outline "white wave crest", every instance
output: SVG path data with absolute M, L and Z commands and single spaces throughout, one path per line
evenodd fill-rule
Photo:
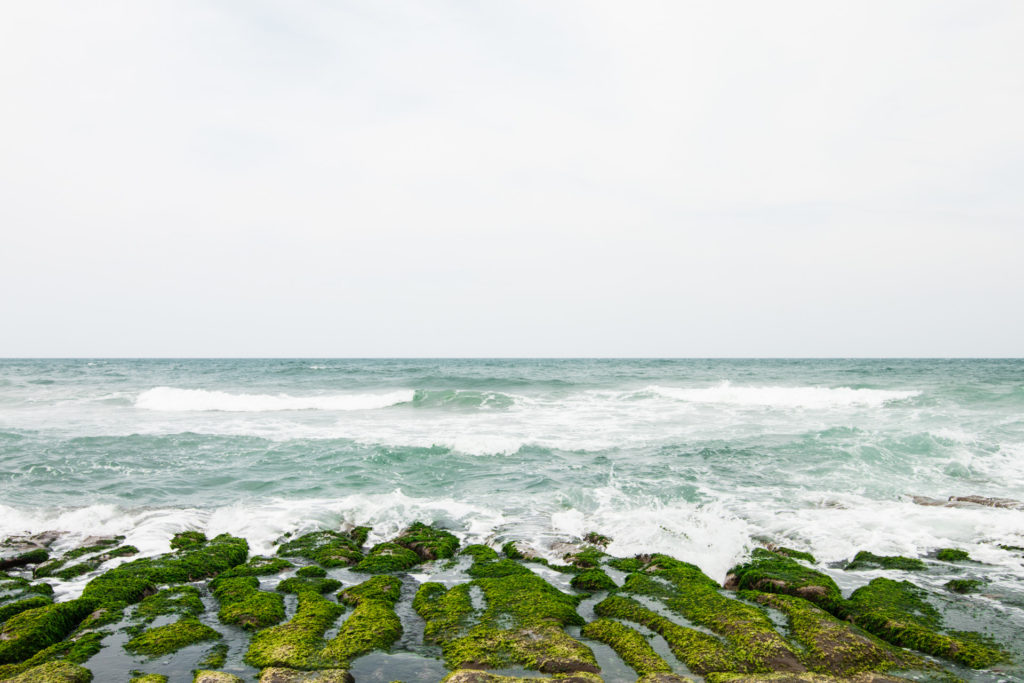
M 332 394 L 305 396 L 294 396 L 286 394 L 233 394 L 221 391 L 213 391 L 167 387 L 157 387 L 141 393 L 135 400 L 135 406 L 142 409 L 157 411 L 201 411 L 256 412 L 306 410 L 347 411 L 377 409 L 412 401 L 415 392 L 411 388 L 382 393 L 352 394 Z
M 645 389 L 644 393 L 652 393 L 663 397 L 686 402 L 697 403 L 793 408 L 809 408 L 816 409 L 855 406 L 877 407 L 889 402 L 909 399 L 921 395 L 919 390 L 902 390 L 857 389 L 846 387 L 833 388 L 809 386 L 735 386 L 726 381 L 715 386 L 700 388 L 687 388 L 652 386 Z

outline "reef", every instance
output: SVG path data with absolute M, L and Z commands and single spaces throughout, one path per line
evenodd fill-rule
M 768 543 L 730 570 L 723 586 L 688 559 L 658 553 L 615 558 L 607 553 L 612 540 L 595 532 L 554 547 L 545 558 L 521 543 L 460 545 L 456 536 L 443 528 L 417 523 L 364 549 L 371 529 L 323 530 L 283 537 L 274 555 L 249 557 L 245 539 L 187 530 L 170 539 L 171 553 L 138 559 L 122 537 L 93 538 L 61 554 L 52 547 L 17 549 L 0 575 L 0 681 L 128 680 L 126 671 L 108 671 L 97 653 L 112 646 L 143 670 L 170 662 L 200 683 L 223 683 L 257 679 L 263 683 L 352 682 L 361 662 L 374 661 L 378 671 L 394 656 L 433 659 L 433 679 L 454 683 L 521 683 L 542 676 L 565 683 L 598 683 L 612 657 L 617 671 L 632 670 L 638 683 L 683 683 L 690 674 L 709 682 L 882 683 L 903 680 L 954 680 L 966 668 L 1016 667 L 1006 647 L 985 633 L 953 630 L 946 625 L 967 623 L 943 612 L 959 605 L 982 609 L 980 600 L 967 595 L 984 587 L 982 564 L 952 565 L 971 561 L 965 551 L 944 548 L 929 555 L 936 561 L 858 553 L 849 569 L 916 570 L 947 583 L 933 592 L 909 582 L 854 573 L 861 586 L 845 597 L 833 577 L 840 568 L 818 565 L 811 554 Z M 77 599 L 58 587 L 85 574 L 89 578 Z M 135 683 L 159 683 L 170 670 L 158 668 L 161 673 L 132 672 Z

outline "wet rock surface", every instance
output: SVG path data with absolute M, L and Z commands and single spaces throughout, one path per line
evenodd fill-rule
M 169 538 L 172 553 L 142 558 L 119 537 L 92 537 L 63 552 L 54 552 L 57 536 L 20 537 L 0 542 L 7 563 L 0 573 L 0 681 L 85 681 L 319 683 L 435 683 L 513 683 L 541 678 L 569 683 L 612 681 L 654 683 L 762 681 L 883 683 L 904 680 L 1020 680 L 1014 653 L 991 635 L 945 613 L 953 601 L 970 601 L 976 612 L 984 609 L 986 582 L 969 578 L 939 581 L 937 571 L 965 572 L 974 565 L 955 549 L 940 549 L 927 556 L 940 562 L 860 552 L 849 576 L 864 576 L 855 590 L 842 589 L 810 554 L 770 544 L 730 571 L 725 588 L 685 559 L 657 553 L 619 559 L 604 552 L 612 540 L 595 533 L 559 547 L 554 561 L 515 543 L 464 546 L 445 529 L 419 523 L 368 546 L 370 528 L 349 527 L 281 538 L 276 557 L 251 556 L 245 539 L 186 531 Z

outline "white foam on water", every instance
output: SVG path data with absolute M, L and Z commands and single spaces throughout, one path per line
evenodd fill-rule
M 313 395 L 309 396 L 294 396 L 286 394 L 234 394 L 226 392 L 168 387 L 157 387 L 143 392 L 135 399 L 135 407 L 146 410 L 183 412 L 202 411 L 245 412 L 261 412 L 302 410 L 349 411 L 378 409 L 412 401 L 415 393 L 413 389 L 405 389 L 383 393 Z
M 861 549 L 881 555 L 901 555 L 909 557 L 923 557 L 939 549 L 952 547 L 967 550 L 974 559 L 1019 571 L 1019 559 L 997 546 L 1001 544 L 1021 545 L 1024 540 L 1024 511 L 985 507 L 951 507 L 918 505 L 908 500 L 877 500 L 850 493 L 810 493 L 795 496 L 782 508 L 740 494 L 724 503 L 733 511 L 747 521 L 756 535 L 802 550 L 809 550 L 821 561 L 828 563 L 849 560 Z
M 695 403 L 720 404 L 743 406 L 761 406 L 765 407 L 823 409 L 850 406 L 880 407 L 890 402 L 909 399 L 921 395 L 921 391 L 911 390 L 902 391 L 841 387 L 834 388 L 810 386 L 736 386 L 727 381 L 711 387 L 697 388 L 667 387 L 655 385 L 648 387 L 644 391 L 676 400 Z

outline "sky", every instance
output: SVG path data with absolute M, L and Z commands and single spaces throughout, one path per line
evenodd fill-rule
M 287 2 L 158 0 L 56 1 L 0 4 L 0 357 L 123 357 L 657 356 L 676 357 L 1024 356 L 1024 4 L 1017 0 L 605 2 L 593 0 Z

